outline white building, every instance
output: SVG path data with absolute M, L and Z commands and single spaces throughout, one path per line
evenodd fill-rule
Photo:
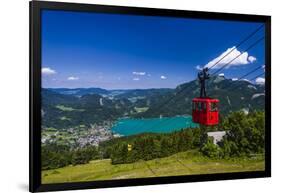
M 207 133 L 208 137 L 213 137 L 213 143 L 216 144 L 222 140 L 224 135 L 226 134 L 226 131 L 216 131 L 214 132 L 209 132 Z

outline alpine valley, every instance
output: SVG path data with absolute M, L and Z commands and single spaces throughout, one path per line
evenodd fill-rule
M 42 88 L 42 143 L 57 142 L 69 144 L 74 147 L 82 147 L 88 144 L 97 145 L 101 142 L 120 136 L 118 133 L 114 133 L 111 129 L 118 120 L 127 118 L 134 119 L 143 119 L 164 117 L 187 116 L 191 116 L 191 103 L 193 98 L 199 96 L 199 87 L 197 79 L 180 85 L 173 89 L 167 88 L 151 89 L 108 90 L 100 88 L 77 88 L 73 89 L 67 88 Z M 241 110 L 246 113 L 257 110 L 264 110 L 265 101 L 264 84 L 254 84 L 247 80 L 236 80 L 228 79 L 222 76 L 215 76 L 208 80 L 207 89 L 208 95 L 214 98 L 218 98 L 220 102 L 219 108 L 222 117 L 233 111 L 237 111 Z

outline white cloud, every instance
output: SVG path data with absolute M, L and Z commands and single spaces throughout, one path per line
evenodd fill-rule
M 135 81 L 139 81 L 141 79 L 137 77 L 134 77 L 133 80 Z
M 48 67 L 44 67 L 41 69 L 41 73 L 44 75 L 51 75 L 56 74 L 56 71 Z
M 202 70 L 203 68 L 199 65 L 198 64 L 195 68 L 198 70 Z
M 230 62 L 232 62 L 225 67 L 226 68 L 228 68 L 232 66 L 237 66 L 246 65 L 254 62 L 257 59 L 253 56 L 249 56 L 248 52 L 244 52 L 242 55 L 241 53 L 235 46 L 231 48 L 229 48 L 221 54 L 216 58 L 211 61 L 207 64 L 204 66 L 210 68 L 212 66 L 216 63 L 218 63 L 212 68 L 217 69 L 215 68 L 220 68 Z M 240 55 L 239 57 L 237 56 Z M 232 53 L 229 53 L 230 52 Z M 228 56 L 225 56 L 226 55 Z M 234 59 L 235 58 L 237 59 Z M 222 61 L 219 61 L 220 60 Z
M 146 72 L 137 72 L 135 71 L 131 73 L 134 75 L 142 76 L 146 75 Z
M 224 73 L 221 73 L 217 76 L 224 77 L 225 76 Z
M 167 79 L 167 77 L 163 75 L 161 75 L 160 78 L 164 80 L 165 79 Z
M 239 81 L 245 81 L 251 83 L 251 81 L 247 79 L 242 79 Z
M 249 55 L 248 60 L 251 64 L 252 63 L 256 61 L 258 59 L 254 58 L 256 57 L 250 56 Z
M 264 85 L 265 83 L 265 79 L 261 77 L 259 77 L 255 80 L 256 84 L 260 85 Z
M 72 80 L 70 81 L 75 80 L 79 80 L 79 77 L 77 77 L 71 76 L 66 79 L 68 80 Z
M 237 81 L 239 79 L 237 78 L 232 78 L 232 81 Z

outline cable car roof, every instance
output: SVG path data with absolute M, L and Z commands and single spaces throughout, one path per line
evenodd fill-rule
M 219 102 L 219 100 L 217 99 L 212 98 L 208 97 L 203 97 L 205 98 L 196 97 L 198 98 L 195 98 L 191 101 L 196 102 Z

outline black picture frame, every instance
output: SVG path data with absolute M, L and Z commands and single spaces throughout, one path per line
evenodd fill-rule
M 29 182 L 30 184 L 29 191 L 33 192 L 67 190 L 116 187 L 131 186 L 159 184 L 207 181 L 251 178 L 271 177 L 271 16 L 224 13 L 205 12 L 197 11 L 172 10 L 168 9 L 143 8 L 135 7 L 111 6 L 74 3 L 30 1 L 30 4 L 30 102 L 30 153 L 30 175 Z M 92 12 L 111 13 L 141 15 L 178 17 L 185 18 L 196 18 L 220 20 L 245 21 L 256 22 L 264 22 L 266 35 L 265 40 L 265 51 L 266 71 L 265 75 L 266 81 L 265 90 L 265 118 L 266 124 L 265 143 L 265 171 L 240 172 L 236 173 L 210 174 L 181 176 L 161 177 L 148 178 L 128 179 L 112 180 L 88 182 L 63 183 L 57 184 L 41 184 L 41 96 L 41 9 L 74 11 L 83 12 Z

